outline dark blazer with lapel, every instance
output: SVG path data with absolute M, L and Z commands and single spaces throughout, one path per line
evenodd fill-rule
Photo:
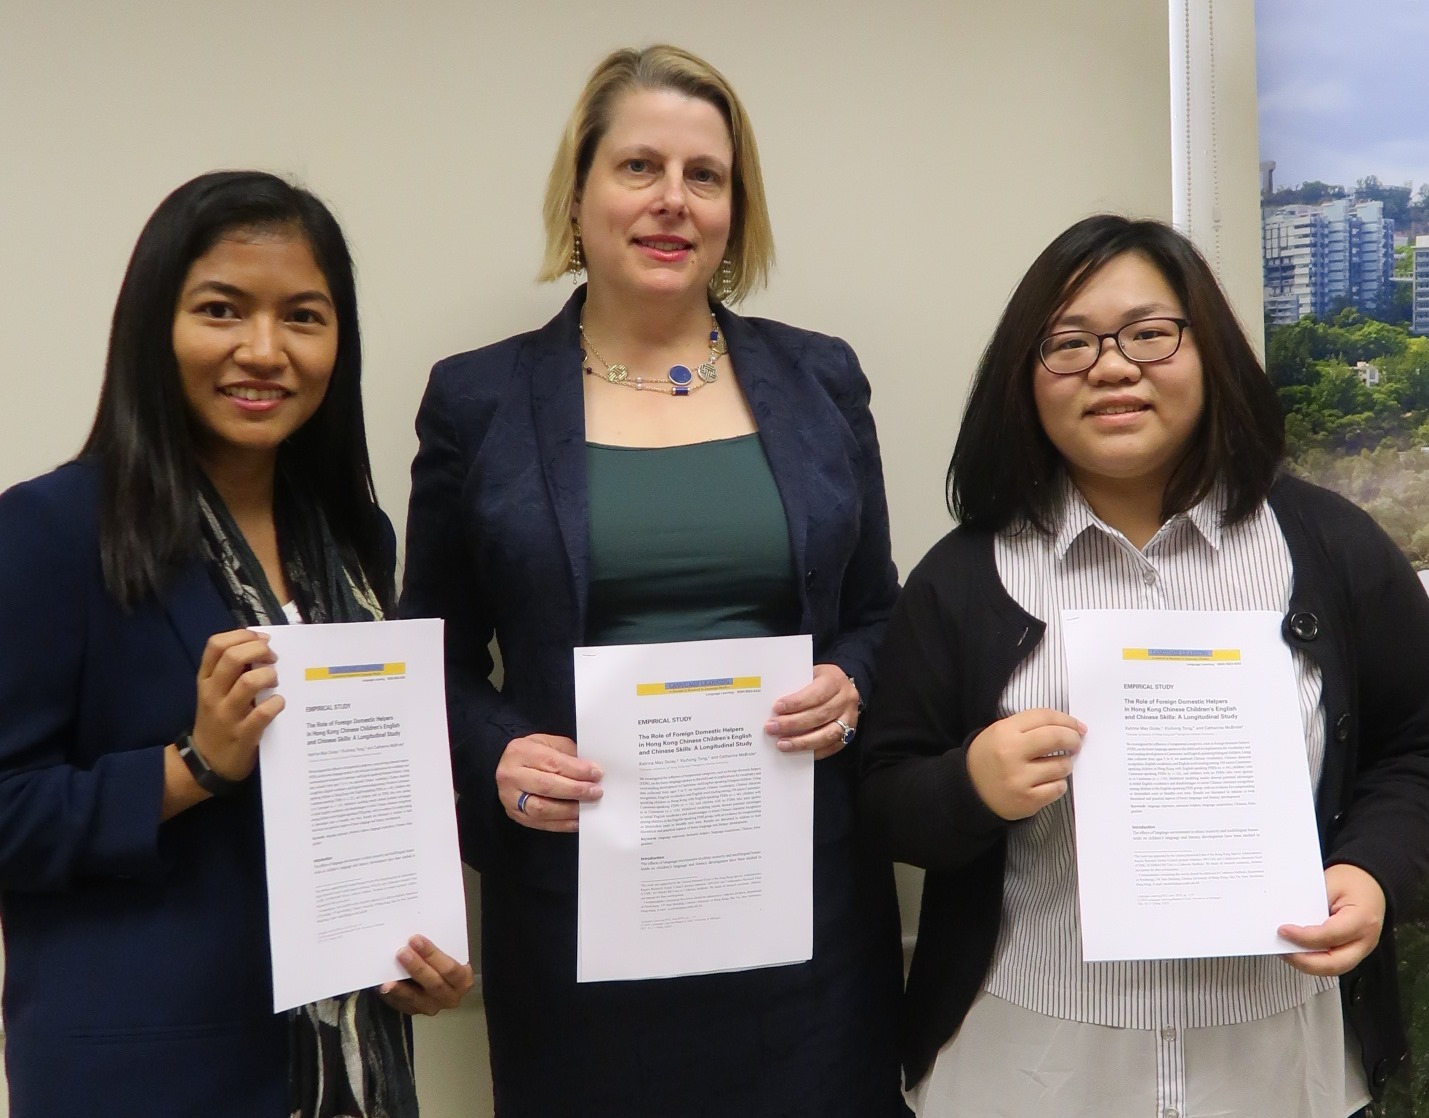
M 575 839 L 523 829 L 506 818 L 497 798 L 494 769 L 509 740 L 537 731 L 574 737 L 575 717 L 571 649 L 584 640 L 589 579 L 589 542 L 582 362 L 578 328 L 583 289 L 542 329 L 442 361 L 434 369 L 416 421 L 421 445 L 413 465 L 402 614 L 447 618 L 448 704 L 464 857 L 482 872 L 519 873 L 525 883 L 571 889 L 575 879 Z M 720 307 L 715 311 L 786 511 L 801 607 L 798 631 L 813 634 L 815 662 L 835 662 L 869 692 L 873 652 L 897 593 L 879 451 L 869 406 L 869 386 L 850 348 L 840 340 L 765 320 L 739 317 Z M 816 842 L 840 837 L 852 827 L 854 752 L 847 749 L 816 768 Z M 490 682 L 492 634 L 500 646 L 504 675 L 500 689 Z
M 103 588 L 98 547 L 99 470 L 83 461 L 18 486 L 0 496 L 0 892 L 6 953 L 4 1012 L 12 1114 L 17 1118 L 151 1118 L 162 1113 L 241 1118 L 286 1113 L 287 1052 L 284 1019 L 272 1013 L 262 840 L 257 781 L 229 799 L 209 801 L 160 824 L 164 747 L 194 722 L 196 669 L 207 637 L 234 625 L 201 565 L 185 568 L 163 599 L 123 611 Z

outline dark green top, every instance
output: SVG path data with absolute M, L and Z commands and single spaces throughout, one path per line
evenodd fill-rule
M 789 634 L 798 620 L 798 604 L 787 522 L 782 502 L 756 433 L 717 441 L 661 448 L 632 448 L 587 444 L 591 561 L 587 640 L 590 645 L 625 644 Z

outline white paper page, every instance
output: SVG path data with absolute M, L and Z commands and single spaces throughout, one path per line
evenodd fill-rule
M 1079 610 L 1061 614 L 1070 685 L 1070 712 L 1089 727 L 1072 776 L 1083 958 L 1089 961 L 1272 954 L 1298 950 L 1275 933 L 1281 924 L 1315 925 L 1327 918 L 1327 906 L 1303 729 L 1290 651 L 1280 635 L 1281 614 L 1269 611 L 1237 612 Z
M 443 623 L 436 619 L 345 624 L 254 627 L 270 634 L 285 708 L 263 734 L 260 754 L 275 1011 L 408 977 L 394 956 L 417 933 L 460 962 L 468 962 L 464 891 L 458 849 L 444 697 Z
M 811 752 L 781 753 L 763 728 L 777 699 L 807 685 L 812 677 L 812 639 L 802 636 L 580 648 L 574 649 L 578 752 L 603 768 L 603 799 L 580 805 L 578 982 L 635 979 L 752 968 L 806 961 L 812 954 L 813 759 Z

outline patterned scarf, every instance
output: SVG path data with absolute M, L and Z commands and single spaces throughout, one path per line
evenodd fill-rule
M 305 1005 L 289 1012 L 289 1108 L 292 1118 L 413 1118 L 418 1112 L 413 1066 L 410 1019 L 381 1000 L 374 990 L 363 990 Z M 301 617 L 307 623 L 371 621 L 382 618 L 381 609 L 357 563 L 344 554 L 331 535 L 322 512 L 300 486 L 290 485 L 280 470 L 275 489 L 275 523 L 283 568 Z M 287 619 L 259 563 L 215 490 L 203 477 L 199 478 L 199 500 L 204 550 L 210 575 L 236 622 L 242 626 L 284 624 Z

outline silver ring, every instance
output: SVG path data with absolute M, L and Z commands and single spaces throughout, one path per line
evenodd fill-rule
M 846 747 L 852 744 L 856 735 L 856 727 L 846 723 L 840 719 L 836 718 L 832 721 L 841 728 L 841 737 L 842 745 Z
M 523 791 L 518 798 L 516 807 L 518 812 L 525 814 L 527 800 L 533 795 L 528 791 Z

